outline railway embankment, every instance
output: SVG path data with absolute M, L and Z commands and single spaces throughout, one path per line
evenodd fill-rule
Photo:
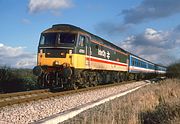
M 81 106 L 85 106 L 86 104 L 93 103 L 99 100 L 103 100 L 104 98 L 128 91 L 138 87 L 144 86 L 148 83 L 145 81 L 141 81 L 137 82 L 133 82 L 121 85 L 114 86 L 102 88 L 80 92 L 58 96 L 56 97 L 51 97 L 46 99 L 35 101 L 28 102 L 19 104 L 15 104 L 10 106 L 2 107 L 0 110 L 0 123 L 12 123 L 23 124 L 27 123 L 36 122 L 42 119 L 52 116 L 56 114 L 61 113 L 68 111 L 70 111 L 74 108 L 80 107 Z
M 76 116 L 75 117 L 64 122 L 61 124 L 70 124 L 68 123 L 77 124 L 85 123 L 96 124 L 102 123 L 105 124 L 158 124 L 179 124 L 180 120 L 180 80 L 178 79 L 169 79 L 162 81 L 159 83 L 154 83 L 140 89 L 139 90 L 132 93 L 105 103 L 105 104 L 100 105 L 86 111 Z

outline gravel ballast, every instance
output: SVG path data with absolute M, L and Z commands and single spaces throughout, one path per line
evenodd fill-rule
M 2 123 L 4 124 L 8 123 L 22 124 L 34 122 L 36 122 L 36 121 L 64 111 L 74 108 L 78 106 L 86 104 L 111 95 L 116 94 L 141 85 L 146 83 L 143 81 L 138 81 L 140 82 L 135 82 L 133 83 L 116 86 L 99 89 L 95 90 L 77 93 L 69 95 L 60 96 L 58 97 L 54 97 L 47 99 L 29 102 L 28 103 L 18 104 L 1 108 L 0 113 L 0 124 Z

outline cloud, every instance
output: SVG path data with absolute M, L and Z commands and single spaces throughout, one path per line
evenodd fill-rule
M 22 21 L 23 24 L 30 24 L 31 22 L 29 19 L 23 18 Z
M 32 13 L 36 13 L 41 11 L 50 10 L 54 12 L 55 11 L 59 9 L 63 9 L 72 7 L 73 5 L 71 1 L 72 0 L 30 0 L 29 2 L 28 9 L 29 7 L 29 12 Z
M 151 28 L 147 28 L 143 34 L 140 34 L 135 37 L 136 42 L 133 42 L 135 46 L 136 45 L 151 46 L 153 47 L 154 46 L 161 48 L 166 48 L 168 49 L 174 47 L 174 41 L 170 41 L 169 37 L 172 35 L 171 32 L 167 32 L 157 31 L 156 30 Z M 139 40 L 136 40 L 137 38 Z
M 176 14 L 180 12 L 180 1 L 178 0 L 143 0 L 138 6 L 130 9 L 126 9 L 121 12 L 122 15 L 124 15 L 124 23 L 127 24 L 136 24 L 141 23 L 145 21 L 149 21 L 152 20 L 167 17 Z
M 116 35 L 120 33 L 120 32 L 124 32 L 125 31 L 133 25 L 129 24 L 123 25 L 111 22 L 102 22 L 100 23 L 96 25 L 95 24 L 95 28 L 96 32 L 99 32 L 110 35 Z
M 180 25 L 178 25 L 174 30 L 174 32 L 180 32 Z
M 150 28 L 147 28 L 144 32 L 137 35 L 133 35 L 128 37 L 123 41 L 121 42 L 119 46 L 132 53 L 146 59 L 156 63 L 160 63 L 166 65 L 167 65 L 174 62 L 179 59 L 180 59 L 180 39 L 179 34 L 180 36 L 180 31 L 178 32 L 173 31 L 175 30 L 167 31 L 158 31 L 154 29 Z
M 1 43 L 0 44 L 0 65 L 3 66 L 5 65 L 8 66 L 19 68 L 33 68 L 31 67 L 35 66 L 36 62 L 36 55 L 34 55 L 31 53 L 29 53 L 25 51 L 25 47 L 15 47 L 7 46 Z
M 111 22 L 107 21 L 98 23 L 95 27 L 96 32 L 101 32 L 110 36 L 113 34 L 114 35 L 125 32 L 128 30 L 133 29 L 131 28 L 137 24 L 140 24 L 145 22 L 152 21 L 162 18 L 164 18 L 180 13 L 180 0 L 143 0 L 139 5 L 130 9 L 125 9 L 121 11 L 118 15 L 123 17 L 122 22 L 116 23 L 112 21 Z M 179 29 L 180 31 L 180 27 L 179 25 Z

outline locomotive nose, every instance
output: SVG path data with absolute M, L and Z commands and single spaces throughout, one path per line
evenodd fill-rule
M 43 71 L 41 67 L 39 66 L 35 66 L 33 69 L 33 74 L 37 76 L 41 76 L 41 75 Z

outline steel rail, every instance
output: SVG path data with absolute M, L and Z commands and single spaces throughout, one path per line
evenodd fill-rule
M 4 94 L 0 94 L 0 108 L 2 107 L 9 106 L 14 104 L 18 104 L 28 102 L 35 101 L 43 99 L 45 99 L 53 97 L 57 97 L 67 95 L 83 92 L 87 91 L 100 89 L 112 87 L 120 85 L 122 85 L 134 82 L 135 81 L 125 81 L 127 82 L 116 83 L 103 85 L 99 85 L 95 87 L 81 88 L 83 89 L 72 90 L 60 92 L 52 92 L 49 90 L 48 89 L 42 90 L 29 91 L 23 92 L 12 93 Z

